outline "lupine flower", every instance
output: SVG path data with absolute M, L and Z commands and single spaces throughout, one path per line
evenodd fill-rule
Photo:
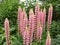
M 5 33 L 6 37 L 6 41 L 7 45 L 10 45 L 10 37 L 9 26 L 9 22 L 7 18 L 6 17 L 4 24 Z
M 52 17 L 53 9 L 52 5 L 50 5 L 48 15 L 48 27 L 47 27 L 49 31 L 50 29 L 51 24 L 52 20 Z
M 20 21 L 21 19 L 20 18 L 22 15 L 21 16 L 22 10 L 20 6 L 18 9 L 18 21 L 17 19 L 18 25 L 18 31 L 20 36 L 21 32 L 20 29 L 21 31 L 20 26 Z
M 34 20 L 35 16 L 32 9 L 30 9 L 29 14 L 29 24 L 30 36 L 30 43 L 33 43 L 32 42 L 33 34 L 35 27 L 35 18 Z M 30 45 L 31 45 L 32 44 L 30 44 Z
M 21 35 L 24 27 L 23 28 L 24 24 L 23 26 L 24 17 L 24 14 L 22 10 L 22 13 L 20 15 L 20 27 Z
M 24 32 L 23 39 L 23 45 L 29 45 L 30 43 L 29 39 L 30 37 L 29 31 L 27 25 L 26 28 Z
M 25 8 L 23 11 L 24 18 L 23 19 L 23 27 L 21 31 L 22 31 L 22 36 L 23 34 L 23 33 L 25 30 L 26 26 L 28 23 L 28 19 L 27 15 L 25 11 Z
M 37 25 L 37 40 L 38 40 L 42 38 L 42 30 L 43 32 L 42 27 L 40 20 Z
M 30 43 L 30 39 L 29 41 L 30 37 L 30 36 L 28 28 L 26 30 L 26 45 L 29 45 Z
M 26 31 L 22 32 L 24 33 L 23 38 L 23 45 L 26 45 L 26 38 L 25 40 L 26 35 Z
M 34 37 L 35 42 L 37 38 L 37 19 L 40 12 L 40 7 L 38 3 L 38 1 L 35 7 L 35 26 Z
M 45 28 L 46 18 L 46 10 L 44 6 L 43 15 L 43 28 Z
M 51 45 L 51 39 L 49 31 L 47 34 L 46 45 Z
M 44 17 L 43 12 L 41 8 L 41 16 L 40 21 L 41 19 L 42 29 L 43 27 L 43 15 Z

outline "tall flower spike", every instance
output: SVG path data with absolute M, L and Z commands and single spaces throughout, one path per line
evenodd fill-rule
M 33 33 L 35 26 L 35 18 L 34 20 L 35 16 L 34 13 L 32 9 L 30 9 L 29 14 L 29 25 L 30 37 L 30 45 L 32 44 L 32 39 L 33 41 L 32 37 L 33 39 Z
M 49 31 L 47 34 L 46 45 L 51 45 L 51 39 Z
M 46 17 L 46 10 L 44 6 L 43 15 L 43 28 L 45 29 Z
M 10 37 L 9 26 L 9 22 L 7 18 L 6 17 L 4 24 L 5 33 L 6 37 L 6 41 L 7 45 L 10 45 Z
M 43 32 L 41 22 L 39 20 L 37 27 L 37 40 L 38 40 L 42 38 L 42 30 Z
M 28 19 L 27 15 L 25 11 L 25 9 L 23 9 L 23 25 L 21 26 L 23 26 L 21 31 L 23 36 L 23 32 L 25 31 L 26 26 L 28 23 Z
M 26 25 L 23 37 L 23 44 L 25 45 L 29 45 L 30 43 L 29 38 L 30 34 L 29 36 L 29 31 L 27 25 Z
M 40 17 L 41 21 L 42 27 L 43 29 L 43 13 L 41 8 L 41 19 Z
M 38 0 L 36 3 L 35 10 L 35 25 L 34 36 L 34 41 L 37 41 L 37 36 L 36 38 L 37 34 L 37 22 L 39 21 L 37 21 L 39 17 L 38 17 L 40 13 L 40 5 L 38 4 Z
M 48 15 L 48 27 L 47 25 L 48 31 L 49 31 L 51 27 L 52 20 L 52 16 L 53 10 L 52 4 L 50 4 Z
M 18 12 L 18 18 L 17 16 L 18 20 L 17 18 L 18 26 L 18 32 L 20 36 L 21 32 L 20 29 L 21 31 L 20 26 L 20 19 L 22 11 L 21 7 L 19 5 Z

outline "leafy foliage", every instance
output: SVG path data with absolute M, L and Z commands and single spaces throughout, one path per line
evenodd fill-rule
M 6 2 L 4 2 L 4 1 L 0 3 L 0 45 L 6 45 L 6 43 L 4 31 L 4 26 L 3 28 L 4 24 L 3 26 L 5 18 L 7 17 L 9 19 L 10 23 L 10 30 L 11 38 L 10 36 L 11 42 L 11 44 L 14 45 L 23 45 L 22 42 L 23 44 L 22 40 L 23 42 L 22 37 L 23 36 L 19 37 L 18 36 L 17 22 L 17 16 L 18 14 L 17 13 L 19 4 L 23 9 L 24 5 L 23 4 L 25 3 L 18 4 L 18 0 L 12 0 L 8 1 L 6 0 Z M 55 1 L 57 0 L 42 0 L 43 4 L 42 5 L 46 7 L 47 11 L 48 11 L 49 4 L 52 3 L 54 8 L 53 13 L 53 21 L 51 27 L 51 32 L 50 30 L 51 34 L 52 40 L 52 45 L 59 45 L 60 43 L 60 19 L 59 21 L 60 17 L 60 0 Z M 46 30 L 47 30 L 46 28 L 43 32 L 43 37 L 42 38 L 41 45 L 45 45 L 46 37 Z M 28 13 L 30 8 L 33 8 L 34 10 L 34 6 L 31 1 L 30 3 L 29 1 L 29 5 L 26 9 L 27 14 Z M 37 43 L 35 42 L 33 42 L 32 45 L 37 45 Z

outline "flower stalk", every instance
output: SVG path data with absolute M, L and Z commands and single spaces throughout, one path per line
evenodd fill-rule
M 51 40 L 50 33 L 48 31 L 47 34 L 46 45 L 51 45 Z
M 6 37 L 6 41 L 7 45 L 10 45 L 10 36 L 9 25 L 9 21 L 6 17 L 4 24 L 5 33 Z
M 52 17 L 53 9 L 52 4 L 50 4 L 48 15 L 48 27 L 47 25 L 48 31 L 50 31 L 52 21 Z

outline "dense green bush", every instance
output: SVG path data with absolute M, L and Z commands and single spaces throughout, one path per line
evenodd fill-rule
M 1 8 L 0 11 L 0 26 L 3 26 L 5 18 L 8 18 L 10 22 L 10 24 L 15 25 L 16 25 L 17 19 L 17 15 L 18 3 L 8 4 L 10 3 L 6 4 L 8 3 L 5 3 L 1 5 L 0 8 Z M 5 6 L 4 7 L 4 5 L 5 5 Z

